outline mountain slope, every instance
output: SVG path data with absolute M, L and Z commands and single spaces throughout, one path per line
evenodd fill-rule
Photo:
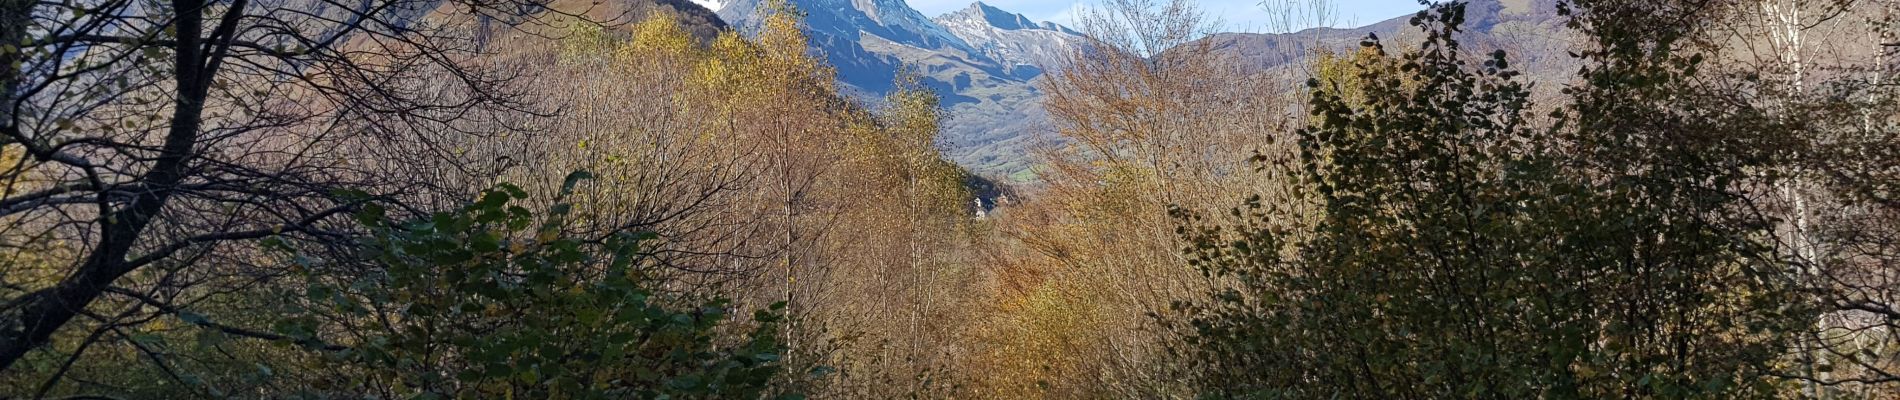
M 1051 22 L 1035 22 L 1025 16 L 1002 10 L 978 1 L 968 8 L 940 16 L 933 20 L 976 49 L 980 53 L 1010 69 L 1029 67 L 1040 69 L 1059 65 L 1080 45 L 1084 37 L 1081 33 Z
M 870 43 L 887 42 L 912 47 L 967 63 L 972 49 L 964 42 L 899 0 L 792 0 L 790 4 L 805 15 L 805 25 L 813 47 L 837 68 L 841 82 L 847 85 L 847 91 L 860 96 L 875 97 L 889 91 L 899 69 L 908 61 L 895 57 L 892 51 L 871 52 Z M 742 31 L 755 32 L 769 13 L 763 0 L 730 0 L 718 12 L 720 17 Z
M 1482 52 L 1504 49 L 1521 71 L 1532 77 L 1560 77 L 1574 70 L 1574 60 L 1565 53 L 1573 40 L 1556 11 L 1557 0 L 1472 0 L 1467 3 L 1467 17 L 1460 40 L 1467 50 Z M 1215 34 L 1205 39 L 1213 50 L 1236 57 L 1245 65 L 1266 70 L 1298 67 L 1313 51 L 1344 52 L 1353 50 L 1370 35 L 1376 35 L 1387 47 L 1403 47 L 1415 45 L 1422 39 L 1420 30 L 1409 23 L 1413 15 L 1406 15 L 1355 28 L 1316 28 L 1285 34 L 1230 33 Z
M 842 91 L 873 105 L 892 88 L 897 71 L 907 68 L 922 76 L 925 84 L 937 90 L 949 112 L 939 144 L 951 159 L 979 173 L 1022 180 L 1033 179 L 1031 149 L 1043 141 L 1055 140 L 1035 82 L 1085 45 L 1085 35 L 1057 24 L 1041 22 L 982 3 L 929 19 L 899 0 L 789 0 L 791 5 L 806 15 L 806 28 L 814 48 L 836 67 Z M 1513 60 L 1531 76 L 1556 76 L 1572 67 L 1564 56 L 1569 40 L 1555 13 L 1555 0 L 1471 0 L 1464 39 L 1469 50 L 1503 49 L 1511 53 Z M 1302 69 L 1315 51 L 1347 52 L 1369 35 L 1376 35 L 1394 47 L 1417 43 L 1421 33 L 1409 24 L 1410 14 L 1354 28 L 1318 28 L 1283 34 L 1227 33 L 1211 35 L 1201 42 L 1247 66 L 1265 71 Z M 739 30 L 754 31 L 764 18 L 763 0 L 727 0 L 717 13 Z M 1294 70 L 1289 79 L 1302 80 Z
M 868 103 L 875 103 L 892 89 L 898 71 L 908 68 L 939 93 L 949 113 L 940 145 L 951 159 L 979 173 L 1002 175 L 1025 173 L 1029 168 L 1029 150 L 1044 134 L 1040 92 L 1033 86 L 1036 79 L 1083 41 L 1079 33 L 1056 24 L 1042 23 L 979 2 L 968 9 L 929 19 L 899 0 L 791 0 L 790 4 L 805 14 L 806 29 L 814 48 L 836 67 L 843 90 Z M 731 0 L 723 5 L 718 14 L 740 30 L 754 31 L 765 17 L 764 0 Z

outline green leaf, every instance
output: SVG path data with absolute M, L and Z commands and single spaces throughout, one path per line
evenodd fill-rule
M 578 170 L 571 173 L 565 178 L 561 191 L 562 195 L 570 194 L 580 182 L 596 178 L 593 173 L 583 170 Z
M 209 320 L 204 316 L 194 312 L 181 310 L 175 314 L 182 321 L 195 325 L 205 325 L 209 324 Z

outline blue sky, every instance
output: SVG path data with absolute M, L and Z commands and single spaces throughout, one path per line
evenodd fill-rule
M 1354 26 L 1368 24 L 1399 16 L 1413 13 L 1423 8 L 1416 0 L 1333 0 L 1341 14 L 1340 25 Z M 1260 0 L 1200 0 L 1200 6 L 1210 18 L 1217 18 L 1225 22 L 1224 31 L 1260 31 L 1264 29 L 1266 12 L 1259 5 Z M 1084 0 L 983 0 L 988 4 L 1007 10 L 1023 14 L 1033 19 L 1069 23 L 1074 8 L 1092 3 Z M 975 0 L 907 0 L 909 4 L 927 16 L 935 16 L 969 6 Z

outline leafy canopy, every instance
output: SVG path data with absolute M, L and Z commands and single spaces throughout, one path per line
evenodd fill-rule
M 306 295 L 313 306 L 280 325 L 280 330 L 308 337 L 342 328 L 358 339 L 355 345 L 331 358 L 342 371 L 361 371 L 346 384 L 416 398 L 762 398 L 781 369 L 782 345 L 776 340 L 780 305 L 755 314 L 750 332 L 737 343 L 721 343 L 730 306 L 725 300 L 690 303 L 655 293 L 652 281 L 634 273 L 641 243 L 652 236 L 644 233 L 617 233 L 605 238 L 576 237 L 563 232 L 571 206 L 558 202 L 539 215 L 516 203 L 528 194 L 505 183 L 464 208 L 413 221 L 390 221 L 379 208 L 370 207 L 356 216 L 372 232 L 364 257 L 374 272 L 340 284 L 313 278 Z M 567 181 L 570 190 L 588 175 L 576 174 Z
M 1649 153 L 1608 170 L 1574 160 L 1598 152 L 1566 146 L 1598 137 L 1667 136 L 1638 123 L 1675 104 L 1630 105 L 1611 116 L 1593 107 L 1554 114 L 1556 121 L 1582 119 L 1593 123 L 1538 126 L 1531 120 L 1531 94 L 1501 50 L 1478 62 L 1466 60 L 1455 38 L 1464 17 L 1464 4 L 1453 2 L 1420 14 L 1412 23 L 1428 30 L 1421 48 L 1392 57 L 1373 39 L 1352 62 L 1353 79 L 1313 79 L 1312 124 L 1299 132 L 1298 184 L 1322 211 L 1318 216 L 1295 215 L 1257 200 L 1237 212 L 1246 222 L 1230 227 L 1206 227 L 1201 218 L 1182 211 L 1191 262 L 1223 284 L 1204 299 L 1177 305 L 1186 318 L 1174 324 L 1191 338 L 1180 351 L 1196 362 L 1205 396 L 1227 398 L 1587 398 L 1622 397 L 1703 398 L 1772 397 L 1775 380 L 1763 378 L 1805 317 L 1789 280 L 1767 258 L 1747 227 L 1720 224 L 1739 207 L 1720 195 L 1732 181 L 1709 170 L 1680 170 L 1685 153 Z M 1576 94 L 1634 83 L 1664 93 L 1669 81 L 1600 79 Z M 1693 74 L 1674 64 L 1653 64 L 1624 76 Z M 1709 191 L 1683 190 L 1684 183 L 1663 178 L 1697 180 Z

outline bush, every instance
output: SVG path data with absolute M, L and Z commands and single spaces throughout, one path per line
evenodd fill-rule
M 1300 132 L 1300 181 L 1323 212 L 1316 216 L 1291 214 L 1259 201 L 1236 214 L 1250 221 L 1238 227 L 1184 228 L 1194 264 L 1228 284 L 1202 300 L 1179 305 L 1186 319 L 1175 324 L 1192 338 L 1184 353 L 1197 365 L 1205 395 L 1226 398 L 1772 398 L 1780 390 L 1770 374 L 1793 334 L 1811 319 L 1790 279 L 1761 240 L 1760 224 L 1743 224 L 1733 172 L 1747 169 L 1702 168 L 1695 163 L 1726 155 L 1712 149 L 1642 155 L 1606 169 L 1575 160 L 1623 150 L 1580 147 L 1606 136 L 1639 136 L 1665 142 L 1636 148 L 1690 148 L 1700 145 L 1682 138 L 1718 132 L 1720 121 L 1683 120 L 1654 132 L 1658 111 L 1696 107 L 1664 96 L 1608 114 L 1586 107 L 1557 115 L 1583 122 L 1540 129 L 1529 122 L 1530 94 L 1500 51 L 1480 63 L 1463 60 L 1454 37 L 1463 18 L 1463 3 L 1447 3 L 1415 18 L 1429 38 L 1421 49 L 1390 58 L 1374 42 L 1356 62 L 1355 88 L 1324 87 L 1314 80 L 1314 123 Z M 1668 64 L 1618 72 L 1622 77 L 1693 73 Z M 1616 89 L 1632 80 L 1600 79 L 1574 93 Z M 1665 80 L 1634 80 L 1635 84 L 1658 85 Z M 1679 93 L 1660 85 L 1654 93 Z
M 373 233 L 364 248 L 365 275 L 339 281 L 308 272 L 307 308 L 280 323 L 278 329 L 307 343 L 325 342 L 317 336 L 349 338 L 325 359 L 333 367 L 322 393 L 353 392 L 387 398 L 762 398 L 782 369 L 779 361 L 784 349 L 777 339 L 780 306 L 756 313 L 750 330 L 733 344 L 721 339 L 730 306 L 724 299 L 692 303 L 654 292 L 655 281 L 636 274 L 640 246 L 651 234 L 619 233 L 603 238 L 574 237 L 563 232 L 570 206 L 558 202 L 540 216 L 514 203 L 528 196 L 520 189 L 504 183 L 465 208 L 414 221 L 392 222 L 375 206 L 358 213 L 358 220 Z M 585 175 L 575 175 L 565 186 L 570 189 Z

